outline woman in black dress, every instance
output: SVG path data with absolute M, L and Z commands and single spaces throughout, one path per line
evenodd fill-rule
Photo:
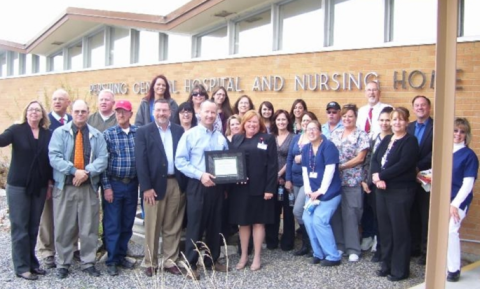
M 229 196 L 229 215 L 230 223 L 235 224 L 240 226 L 239 230 L 242 252 L 240 260 L 236 267 L 239 271 L 244 268 L 248 262 L 248 245 L 251 229 L 253 226 L 253 232 L 254 248 L 255 252 L 253 261 L 250 269 L 253 271 L 260 269 L 261 265 L 260 255 L 261 251 L 261 247 L 265 236 L 265 224 L 273 224 L 274 220 L 275 200 L 274 196 L 277 185 L 278 173 L 277 150 L 274 136 L 266 134 L 266 129 L 261 117 L 256 111 L 251 110 L 246 112 L 242 120 L 240 134 L 234 135 L 231 146 L 234 149 L 240 149 L 245 151 L 248 182 L 233 186 Z
M 45 270 L 41 269 L 38 260 L 35 255 L 35 250 L 40 220 L 47 195 L 50 199 L 53 185 L 52 174 L 48 156 L 48 149 L 51 133 L 48 127 L 50 123 L 46 111 L 38 101 L 31 101 L 24 110 L 22 123 L 12 125 L 0 135 L 0 148 L 12 144 L 12 155 L 6 190 L 11 222 L 12 257 L 15 272 L 18 277 L 29 280 L 34 280 L 38 279 L 37 275 L 46 275 Z

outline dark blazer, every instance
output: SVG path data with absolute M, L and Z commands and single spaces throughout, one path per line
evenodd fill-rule
M 63 125 L 53 116 L 51 112 L 48 114 L 50 122 L 50 126 L 49 128 L 52 133 L 56 128 L 57 128 Z M 70 114 L 66 114 L 67 118 L 67 123 L 71 121 L 72 121 L 72 116 Z
M 384 155 L 385 155 L 393 135 L 389 135 L 384 138 L 373 155 L 370 169 L 372 174 L 379 173 L 379 179 L 385 181 L 388 189 L 402 189 L 414 187 L 416 186 L 416 175 L 415 166 L 418 161 L 418 152 L 419 150 L 417 140 L 414 136 L 407 133 L 403 138 L 395 141 L 388 154 L 384 168 L 381 163 Z
M 245 134 L 237 134 L 233 136 L 231 146 L 232 149 L 244 149 L 247 157 L 247 170 L 249 194 L 253 196 L 258 196 L 262 195 L 266 192 L 276 194 L 277 190 L 278 172 L 278 160 L 276 142 L 273 135 L 263 133 L 259 133 L 252 137 L 254 144 L 263 142 L 267 145 L 267 149 L 263 150 L 258 148 L 245 150 L 242 145 L 245 140 Z
M 432 159 L 433 137 L 433 120 L 430 116 L 429 119 L 428 124 L 426 125 L 422 139 L 419 145 L 419 159 L 417 163 L 417 167 L 420 171 L 430 169 L 432 166 Z M 417 121 L 414 121 L 409 124 L 407 128 L 407 132 L 413 136 L 415 136 L 415 128 Z
M 48 181 L 53 179 L 52 174 L 53 173 L 48 156 L 48 146 L 51 136 L 50 130 L 42 128 L 39 129 L 39 136 L 36 142 L 30 127 L 27 122 L 21 124 L 14 124 L 7 129 L 0 136 L 0 147 L 4 147 L 12 144 L 12 155 L 10 167 L 7 180 L 7 183 L 13 186 L 25 187 L 29 193 L 35 192 L 41 188 L 46 188 L 48 185 Z
M 144 191 L 154 188 L 157 195 L 156 200 L 161 200 L 165 197 L 167 182 L 168 161 L 158 129 L 155 122 L 150 123 L 138 128 L 135 138 L 135 150 L 136 166 L 142 197 Z M 172 134 L 174 159 L 179 141 L 184 132 L 183 128 L 177 124 L 171 123 L 170 129 Z M 187 179 L 174 165 L 175 175 L 178 182 L 181 192 L 185 191 Z

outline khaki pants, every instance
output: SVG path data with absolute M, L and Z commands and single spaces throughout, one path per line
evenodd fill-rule
M 185 194 L 180 192 L 177 180 L 174 177 L 167 179 L 167 189 L 164 199 L 156 201 L 154 205 L 144 203 L 145 217 L 145 256 L 143 266 L 148 267 L 153 267 L 157 268 L 159 266 L 157 256 L 160 233 L 162 233 L 162 260 L 164 268 L 169 268 L 175 266 L 179 253 L 179 245 L 185 208 Z
M 38 240 L 38 244 L 37 244 L 40 255 L 42 259 L 55 255 L 54 225 L 53 210 L 53 198 L 45 201 L 43 212 L 41 217 L 39 231 Z
M 55 188 L 53 194 L 54 221 L 55 231 L 55 246 L 57 251 L 58 259 L 57 268 L 68 268 L 72 262 L 76 239 L 78 233 L 81 244 L 80 256 L 82 263 L 82 270 L 94 265 L 95 261 L 98 238 L 99 216 L 99 200 L 97 194 L 88 183 L 79 187 L 68 185 L 62 190 Z

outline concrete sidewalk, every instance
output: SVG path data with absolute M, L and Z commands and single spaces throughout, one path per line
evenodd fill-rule
M 457 282 L 446 282 L 445 289 L 480 289 L 480 261 L 473 263 L 468 265 L 462 268 L 460 280 Z M 425 282 L 414 287 L 410 287 L 413 289 L 425 289 Z

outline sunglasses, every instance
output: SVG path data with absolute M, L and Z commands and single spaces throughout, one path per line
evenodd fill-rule
M 329 110 L 328 112 L 327 110 L 327 114 L 337 114 L 337 111 Z
M 196 97 L 201 96 L 205 96 L 205 94 L 204 93 L 196 92 L 191 94 L 193 95 L 191 96 Z

